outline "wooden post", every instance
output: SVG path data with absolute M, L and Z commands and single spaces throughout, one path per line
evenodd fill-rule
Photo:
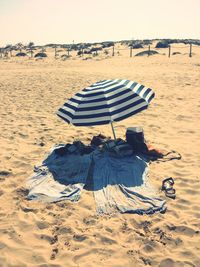
M 55 44 L 55 60 L 57 56 L 57 46 Z
M 30 52 L 31 54 L 31 58 L 33 58 L 33 50 L 31 48 Z
M 190 47 L 189 57 L 192 57 L 192 44 L 191 42 Z
M 10 54 L 10 57 L 12 57 L 12 49 L 9 50 Z
M 169 52 L 168 56 L 170 59 L 171 53 L 171 45 L 169 43 Z
M 115 49 L 113 44 L 113 47 L 112 56 L 116 55 L 115 54 Z
M 0 48 L 0 58 L 3 58 L 3 48 Z
M 68 58 L 69 56 L 69 48 L 68 46 L 67 52 Z
M 130 57 L 132 57 L 132 46 L 130 46 Z
M 149 44 L 148 51 L 148 58 L 150 55 L 150 46 Z

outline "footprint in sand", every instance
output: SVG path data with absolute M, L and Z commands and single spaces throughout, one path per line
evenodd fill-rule
M 102 249 L 92 248 L 94 249 L 90 249 L 87 251 L 77 255 L 73 258 L 75 263 L 78 264 L 83 264 L 87 262 L 87 263 L 91 261 L 92 260 L 99 260 L 97 259 L 101 258 L 101 260 L 107 259 L 113 255 L 113 250 L 106 248 L 107 249 Z
M 47 229 L 49 227 L 49 223 L 44 221 L 39 221 L 37 222 L 36 223 L 37 227 L 42 230 L 45 229 Z
M 187 236 L 192 237 L 195 235 L 199 235 L 200 233 L 200 231 L 196 230 L 195 230 L 192 228 L 187 226 L 181 225 L 177 226 L 173 225 L 175 226 L 168 226 L 168 229 L 171 231 L 173 231 L 179 234 L 179 235 L 182 234 Z
M 6 244 L 2 242 L 0 242 L 0 250 L 4 249 L 6 246 Z
M 104 236 L 100 236 L 100 238 L 101 242 L 105 245 L 108 245 L 117 244 L 117 240 L 116 242 L 115 240 Z
M 183 267 L 198 267 L 198 265 L 196 265 L 188 261 L 184 261 L 183 263 Z
M 176 264 L 172 259 L 168 258 L 163 260 L 162 260 L 158 266 L 159 267 L 173 267 L 178 266 Z
M 21 210 L 25 212 L 26 213 L 31 212 L 36 213 L 39 211 L 37 209 L 31 208 L 28 207 L 23 204 L 20 205 Z
M 75 241 L 81 242 L 85 240 L 86 239 L 88 238 L 84 235 L 74 235 L 73 238 Z
M 29 135 L 21 133 L 19 133 L 19 136 L 24 139 L 26 139 L 30 136 Z
M 44 264 L 37 265 L 37 267 L 63 267 L 59 264 L 51 264 L 47 263 L 49 264 L 44 263 Z
M 0 190 L 0 198 L 4 193 L 4 191 Z
M 92 226 L 90 225 L 95 225 L 97 221 L 96 222 L 95 218 L 91 217 L 87 217 L 83 219 L 84 224 L 88 225 Z
M 12 174 L 12 172 L 6 170 L 2 170 L 1 172 L 0 170 L 0 181 L 3 180 L 1 181 L 6 180 L 4 179 Z
M 62 227 L 58 229 L 57 232 L 58 235 L 71 234 L 73 233 L 73 231 L 71 227 Z
M 52 249 L 52 253 L 50 259 L 53 260 L 55 259 L 57 254 L 58 254 L 58 248 L 56 247 Z
M 150 240 L 146 239 L 142 242 L 146 244 L 144 245 L 143 248 L 146 253 L 151 253 L 155 251 L 159 251 L 161 249 L 160 245 L 162 244 L 160 244 L 156 241 L 152 240 L 154 239 Z
M 55 242 L 56 244 L 58 240 L 57 235 L 53 236 L 48 235 L 44 234 L 40 235 L 37 235 L 39 239 L 45 240 L 46 241 L 51 245 L 55 244 Z

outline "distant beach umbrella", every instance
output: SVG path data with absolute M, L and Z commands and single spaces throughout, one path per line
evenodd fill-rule
M 98 125 L 111 124 L 113 132 L 114 138 L 117 139 L 114 131 L 113 122 L 120 121 L 138 113 L 147 108 L 150 102 L 153 98 L 155 94 L 151 89 L 140 84 L 129 80 L 114 79 L 116 80 L 103 80 L 95 83 L 76 94 L 71 98 L 57 111 L 57 115 L 65 121 L 70 124 L 77 126 L 94 126 Z

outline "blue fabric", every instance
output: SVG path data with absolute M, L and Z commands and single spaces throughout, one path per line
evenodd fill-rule
M 72 201 L 76 201 L 80 198 L 81 190 L 85 185 L 92 158 L 91 159 L 91 155 L 78 155 L 70 154 L 60 155 L 55 152 L 60 148 L 66 147 L 62 144 L 55 147 L 50 154 L 42 163 L 42 165 L 35 167 L 35 171 L 33 175 L 28 179 L 27 183 L 27 187 L 29 191 L 28 199 L 32 199 L 39 200 L 46 202 L 55 202 L 67 199 Z
M 126 156 L 122 158 L 113 156 L 112 154 L 104 153 L 99 153 L 94 156 L 93 183 L 93 189 L 98 212 L 109 213 L 119 210 L 121 212 L 126 212 L 142 214 L 150 214 L 158 211 L 162 212 L 166 209 L 164 201 L 156 196 L 156 192 L 152 186 L 148 182 L 147 176 L 148 172 L 148 164 L 143 159 L 136 155 Z
M 138 155 L 134 155 L 121 157 L 107 151 L 100 151 L 98 148 L 89 154 L 81 155 L 79 151 L 63 153 L 58 153 L 60 149 L 66 148 L 64 144 L 55 147 L 49 155 L 40 166 L 36 167 L 33 175 L 28 179 L 27 184 L 29 191 L 28 199 L 35 199 L 47 202 L 54 202 L 64 200 L 78 201 L 83 187 L 87 190 L 93 191 L 98 213 L 112 213 L 117 211 L 143 214 L 148 214 L 156 212 L 161 212 L 165 210 L 165 201 L 157 197 L 157 193 L 154 189 L 148 182 L 148 163 Z

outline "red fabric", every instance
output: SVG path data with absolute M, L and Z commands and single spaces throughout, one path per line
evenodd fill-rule
M 153 148 L 153 146 L 149 144 L 147 144 L 148 150 L 147 154 L 151 156 L 157 157 L 158 158 L 162 158 L 163 157 L 163 153 L 159 150 L 155 148 Z

